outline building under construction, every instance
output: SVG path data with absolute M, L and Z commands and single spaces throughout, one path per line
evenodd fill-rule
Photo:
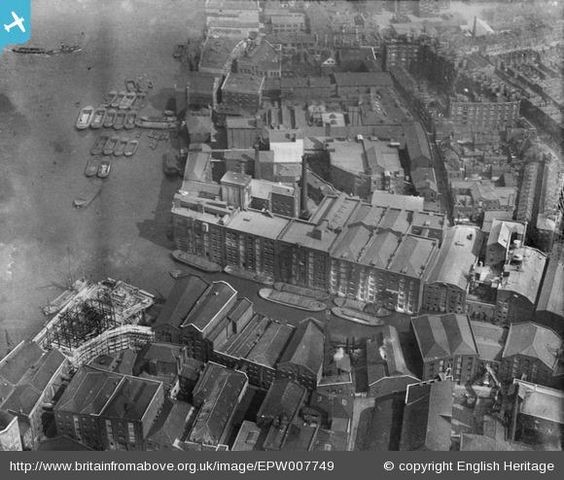
M 114 350 L 120 344 L 122 348 L 133 347 L 151 339 L 151 334 L 144 331 L 150 328 L 137 325 L 143 317 L 144 311 L 153 304 L 154 299 L 151 294 L 120 281 L 108 279 L 96 284 L 84 283 L 65 306 L 33 339 L 44 348 L 57 348 L 72 360 L 81 363 L 93 353 Z M 108 335 L 108 331 L 115 334 Z

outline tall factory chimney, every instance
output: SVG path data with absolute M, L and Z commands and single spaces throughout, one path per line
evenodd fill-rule
M 300 218 L 306 219 L 310 216 L 307 203 L 308 199 L 307 171 L 307 166 L 306 155 L 302 155 L 301 183 L 301 189 L 300 214 Z

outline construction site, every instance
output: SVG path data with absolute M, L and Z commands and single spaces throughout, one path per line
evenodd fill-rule
M 35 337 L 34 341 L 46 349 L 57 348 L 69 358 L 74 365 L 82 364 L 90 360 L 90 357 L 102 353 L 109 353 L 116 348 L 134 347 L 152 339 L 150 328 L 138 324 L 143 320 L 145 311 L 154 303 L 153 295 L 124 282 L 109 278 L 98 283 L 81 282 L 77 284 L 77 288 L 59 313 L 55 315 Z

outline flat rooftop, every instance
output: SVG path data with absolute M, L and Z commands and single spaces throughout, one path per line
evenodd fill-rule
M 546 255 L 538 250 L 531 247 L 524 246 L 513 250 L 510 254 L 509 262 L 504 265 L 504 270 L 499 287 L 499 290 L 511 291 L 523 296 L 533 304 L 535 304 L 546 262 Z
M 266 214 L 249 210 L 237 212 L 230 220 L 226 222 L 226 228 L 244 232 L 267 238 L 273 240 L 277 239 L 282 232 L 286 227 L 290 221 L 285 218 Z
M 224 82 L 222 88 L 222 92 L 229 92 L 245 94 L 259 94 L 262 88 L 264 81 L 264 77 L 260 76 L 238 73 L 229 73 Z

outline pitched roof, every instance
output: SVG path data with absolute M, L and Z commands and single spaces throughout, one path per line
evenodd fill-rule
M 101 415 L 129 420 L 141 420 L 146 411 L 162 384 L 158 382 L 120 374 L 83 365 L 77 372 L 69 384 L 56 406 L 56 410 L 82 414 Z
M 325 335 L 317 320 L 310 318 L 301 321 L 293 335 L 280 360 L 280 364 L 287 363 L 291 363 L 299 365 L 309 369 L 313 374 L 317 375 L 323 364 Z
M 22 412 L 28 415 L 32 411 L 55 374 L 66 360 L 65 356 L 56 348 L 45 353 L 36 342 L 26 340 L 22 342 L 0 362 L 0 405 L 2 409 Z
M 296 416 L 304 401 L 307 392 L 306 388 L 294 381 L 287 379 L 276 379 L 271 385 L 261 406 L 257 414 L 257 421 L 264 420 L 271 420 L 284 418 L 289 422 Z
M 200 296 L 185 318 L 181 326 L 184 327 L 192 325 L 203 332 L 213 324 L 212 320 L 218 316 L 223 311 L 234 302 L 238 292 L 229 284 L 223 281 L 217 281 L 209 285 L 205 292 Z
M 450 357 L 456 355 L 477 355 L 477 349 L 467 315 L 455 314 L 450 313 L 442 315 L 425 315 L 412 318 L 411 322 L 415 332 L 415 334 L 420 351 L 425 362 Z
M 416 384 L 409 387 L 407 392 L 400 443 L 400 450 L 416 450 L 449 451 L 451 446 L 451 424 L 453 401 L 453 391 L 454 385 L 450 380 L 428 384 Z
M 502 358 L 507 358 L 516 355 L 521 355 L 540 360 L 550 369 L 556 371 L 559 366 L 559 357 L 563 346 L 562 340 L 555 332 L 550 329 L 531 322 L 523 322 L 525 323 L 511 324 L 503 353 Z
M 465 291 L 468 285 L 470 270 L 477 260 L 479 254 L 481 234 L 477 228 L 466 226 L 457 226 L 452 228 L 447 229 L 446 234 L 433 267 L 429 272 L 426 279 L 426 284 L 439 283 L 455 286 Z
M 209 286 L 208 282 L 201 278 L 193 275 L 176 281 L 159 316 L 156 321 L 155 326 L 157 328 L 163 325 L 169 325 L 177 328 L 181 326 L 185 318 L 200 297 Z
M 245 359 L 251 362 L 256 363 L 273 368 L 276 364 L 289 340 L 294 331 L 294 327 L 290 326 L 260 315 L 256 315 L 245 327 L 238 336 L 232 337 L 232 340 L 224 345 L 221 350 L 225 353 L 231 356 Z
M 368 383 L 369 386 L 385 377 L 402 376 L 408 376 L 413 377 L 415 383 L 417 377 L 410 371 L 406 364 L 397 330 L 391 326 L 386 326 L 381 328 L 374 338 L 367 340 L 366 347 L 366 356 Z
M 504 328 L 487 322 L 475 321 L 471 320 L 470 323 L 474 336 L 480 360 L 487 361 L 496 361 L 500 360 L 501 355 L 504 345 L 504 339 L 506 331 Z
M 564 290 L 564 249 L 559 257 L 553 257 L 549 258 L 548 267 L 542 285 L 540 294 L 536 309 L 538 311 L 543 311 L 550 312 L 564 318 L 564 296 L 562 293 Z
M 197 383 L 193 391 L 194 403 L 200 404 L 200 409 L 189 435 L 189 441 L 211 445 L 216 445 L 221 443 L 228 427 L 233 413 L 239 402 L 239 397 L 248 384 L 247 376 L 241 372 L 229 369 L 221 365 L 209 362 Z

